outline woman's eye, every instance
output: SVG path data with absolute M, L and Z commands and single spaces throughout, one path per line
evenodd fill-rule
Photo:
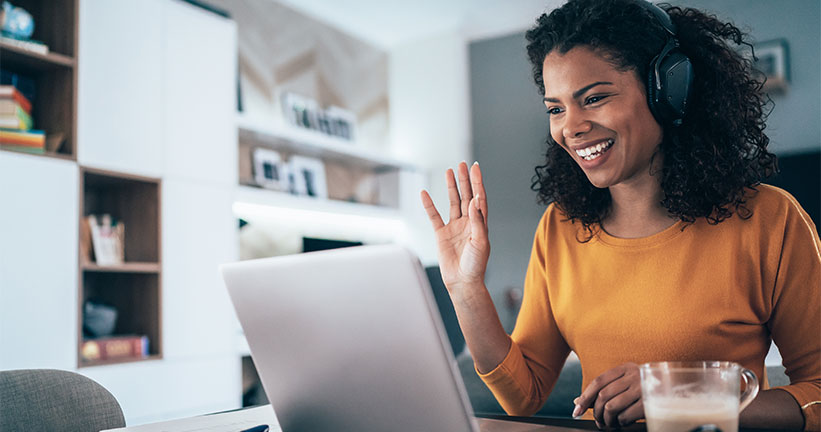
M 608 96 L 606 95 L 595 95 L 597 96 L 592 96 L 586 99 L 586 104 L 592 104 L 600 101 L 606 98 Z
M 547 113 L 550 115 L 555 115 L 561 113 L 561 109 L 556 107 L 552 107 L 547 109 Z

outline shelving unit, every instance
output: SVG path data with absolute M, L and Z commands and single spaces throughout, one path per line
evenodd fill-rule
M 243 115 L 238 115 L 237 120 L 239 140 L 239 180 L 238 201 L 271 206 L 341 213 L 393 218 L 398 217 L 399 173 L 404 170 L 415 170 L 414 165 L 359 147 L 356 143 L 325 135 L 319 132 L 281 124 L 255 121 Z M 254 181 L 253 162 L 253 150 L 259 147 L 276 150 L 284 160 L 294 155 L 305 156 L 321 160 L 325 166 L 328 185 L 328 199 L 320 199 L 291 195 L 287 193 L 262 188 Z M 355 191 L 363 181 L 371 183 L 371 200 L 363 202 L 357 201 Z
M 336 200 L 326 200 L 294 195 L 282 192 L 273 191 L 254 186 L 240 185 L 236 191 L 235 202 L 275 208 L 284 208 L 324 213 L 349 215 L 388 219 L 397 219 L 401 216 L 399 210 L 391 207 L 354 203 Z
M 354 142 L 326 135 L 320 132 L 304 129 L 289 125 L 271 122 L 264 123 L 242 114 L 238 114 L 237 123 L 240 133 L 240 141 L 247 140 L 266 142 L 271 142 L 273 146 L 291 152 L 298 153 L 302 155 L 348 163 L 373 169 L 386 168 L 386 169 L 413 168 L 411 164 L 361 148 Z
M 79 253 L 78 338 L 78 367 L 162 358 L 161 303 L 162 294 L 161 281 L 162 272 L 161 263 L 160 198 L 161 180 L 87 168 L 80 168 L 80 224 L 85 223 L 85 216 L 92 214 L 110 214 L 112 218 L 123 223 L 125 227 L 124 254 L 124 263 L 112 266 L 100 266 L 93 262 L 87 254 Z M 113 335 L 147 335 L 149 340 L 149 356 L 137 359 L 90 361 L 84 359 L 81 354 L 81 347 L 86 338 L 83 331 L 83 317 L 84 303 L 90 299 L 116 308 L 118 315 Z M 87 250 L 88 246 L 83 247 L 81 238 L 81 250 Z
M 86 272 L 115 273 L 159 273 L 160 269 L 160 263 L 152 263 L 128 262 L 120 265 L 112 266 L 100 266 L 96 264 L 88 263 L 82 265 L 82 270 Z
M 44 54 L 31 51 L 0 41 L 0 67 L 5 70 L 32 78 L 35 83 L 37 99 L 32 101 L 32 114 L 34 129 L 45 130 L 47 137 L 62 134 L 65 140 L 57 151 L 45 151 L 45 156 L 76 160 L 77 134 L 77 47 L 78 0 L 18 0 L 13 3 L 31 13 L 35 23 L 35 30 L 32 39 L 43 42 L 48 46 L 49 52 Z M 4 147 L 0 146 L 0 150 L 11 151 Z

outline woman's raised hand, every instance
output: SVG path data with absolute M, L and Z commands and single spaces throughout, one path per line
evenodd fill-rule
M 480 169 L 478 163 L 474 163 L 468 171 L 467 163 L 463 162 L 458 165 L 458 181 L 452 169 L 447 169 L 446 178 L 450 206 L 448 224 L 444 223 L 431 198 L 427 191 L 421 191 L 422 203 L 430 219 L 436 235 L 442 279 L 451 294 L 463 294 L 462 290 L 466 287 L 484 283 L 484 277 L 490 251 L 487 223 L 488 208 Z

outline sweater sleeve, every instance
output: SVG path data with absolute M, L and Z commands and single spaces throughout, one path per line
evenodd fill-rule
M 497 399 L 502 407 L 509 415 L 528 416 L 535 414 L 545 402 L 557 380 L 558 376 L 570 350 L 559 330 L 553 316 L 546 284 L 546 243 L 545 226 L 549 209 L 538 226 L 525 280 L 523 300 L 514 331 L 511 336 L 512 342 L 506 358 L 494 369 L 488 373 L 479 375 Z
M 821 430 L 821 338 L 818 333 L 821 328 L 821 242 L 812 221 L 791 196 L 785 194 L 789 200 L 781 250 L 773 294 L 772 312 L 768 324 L 773 340 L 781 353 L 786 373 L 790 379 L 790 385 L 778 388 L 791 394 L 801 407 L 805 420 L 805 430 Z

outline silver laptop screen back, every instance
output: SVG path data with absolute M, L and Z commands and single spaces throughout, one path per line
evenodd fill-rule
M 469 403 L 426 277 L 417 259 L 409 251 L 397 246 L 366 246 L 227 264 L 221 269 L 264 387 L 284 432 L 304 430 L 371 431 L 459 431 L 476 430 Z

